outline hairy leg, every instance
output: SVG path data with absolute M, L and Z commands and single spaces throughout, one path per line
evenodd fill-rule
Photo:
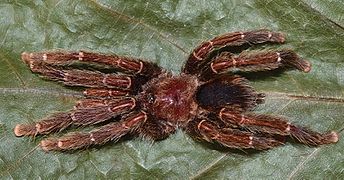
M 83 93 L 85 97 L 90 98 L 102 98 L 100 99 L 109 98 L 118 98 L 122 97 L 129 96 L 129 93 L 130 94 L 128 90 L 121 90 L 106 88 L 89 88 L 85 90 L 84 91 Z
M 264 137 L 254 133 L 245 131 L 240 131 L 242 130 L 221 127 L 215 122 L 210 120 L 206 118 L 199 118 L 189 122 L 187 127 L 187 131 L 191 136 L 196 138 L 200 140 L 204 140 L 211 143 L 218 143 L 222 145 L 230 148 L 241 149 L 252 149 L 263 150 L 272 148 L 283 144 L 283 142 L 278 140 L 271 137 Z
M 30 65 L 30 69 L 34 72 L 38 73 L 46 78 L 53 80 L 62 82 L 66 85 L 71 86 L 79 86 L 97 88 L 114 88 L 127 90 L 133 88 L 134 84 L 133 85 L 134 77 L 129 76 L 125 75 L 110 74 L 106 74 L 99 72 L 84 70 L 77 70 L 75 69 L 65 70 L 58 67 L 52 66 L 43 62 L 39 61 L 31 61 L 29 65 Z
M 276 134 L 286 136 L 290 136 L 296 138 L 300 142 L 306 144 L 315 146 L 325 144 L 336 143 L 338 140 L 338 134 L 335 132 L 331 132 L 322 134 L 311 130 L 307 128 L 295 125 L 282 118 L 273 116 L 263 115 L 245 114 L 241 114 L 236 111 L 232 109 L 227 108 L 223 108 L 219 114 L 219 118 L 225 123 L 232 124 L 240 127 L 245 128 L 253 132 L 259 132 L 271 134 Z
M 73 150 L 88 147 L 92 145 L 100 145 L 105 143 L 109 141 L 117 141 L 125 135 L 138 128 L 147 120 L 147 116 L 145 112 L 141 111 L 141 112 L 132 113 L 122 119 L 121 121 L 108 124 L 90 132 L 82 133 L 73 133 L 63 136 L 59 138 L 50 138 L 43 140 L 40 144 L 43 150 L 47 151 L 56 150 L 60 151 L 67 150 Z
M 161 140 L 166 138 L 171 134 L 175 132 L 176 128 L 175 126 L 168 124 L 168 122 L 166 121 L 159 121 L 153 118 L 154 117 L 149 117 L 145 123 L 139 128 L 137 130 L 136 134 L 138 134 L 142 137 L 151 140 Z
M 52 52 L 35 52 L 31 53 L 25 52 L 22 53 L 22 59 L 28 64 L 39 61 L 49 64 L 54 65 L 67 65 L 71 63 L 76 61 L 96 63 L 110 66 L 123 72 L 131 74 L 138 74 L 151 77 L 157 76 L 161 73 L 162 69 L 155 64 L 138 59 L 134 58 L 114 55 L 107 55 L 82 51 L 76 52 L 54 51 Z
M 63 112 L 54 114 L 36 123 L 32 124 L 19 124 L 15 126 L 14 132 L 16 136 L 34 136 L 40 134 L 48 134 L 52 132 L 60 131 L 68 127 L 73 124 L 76 125 L 85 125 L 96 124 L 108 120 L 121 114 L 129 112 L 135 108 L 136 103 L 134 98 L 124 98 L 122 99 L 108 100 L 88 99 L 82 100 L 78 102 L 74 109 L 67 112 Z
M 257 44 L 269 42 L 276 43 L 284 43 L 285 39 L 283 34 L 278 32 L 274 32 L 267 30 L 263 29 L 259 30 L 244 32 L 234 32 L 221 35 L 214 38 L 208 41 L 202 43 L 193 50 L 188 59 L 184 67 L 183 72 L 189 74 L 198 74 L 201 69 L 203 65 L 207 63 L 210 59 L 208 57 L 211 52 L 218 48 L 229 47 L 240 47 L 238 46 Z
M 242 53 L 238 56 L 228 52 L 223 52 L 214 58 L 208 67 L 206 67 L 202 74 L 203 77 L 209 77 L 215 75 L 213 74 L 218 74 L 235 70 L 236 71 L 251 72 L 262 71 L 266 71 L 276 69 L 282 67 L 288 67 L 295 68 L 301 71 L 305 72 L 309 72 L 311 69 L 311 64 L 307 61 L 299 57 L 296 53 L 291 50 L 285 50 L 262 52 L 252 54 Z

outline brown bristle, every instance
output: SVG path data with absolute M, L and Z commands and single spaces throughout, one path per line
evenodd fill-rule
M 41 141 L 40 145 L 43 150 L 47 152 L 50 151 L 55 150 L 59 150 L 58 144 L 58 140 L 57 139 L 49 138 L 51 139 L 46 139 Z
M 30 53 L 26 52 L 24 52 L 21 54 L 21 58 L 26 64 L 30 64 L 31 58 L 30 57 Z
M 58 149 L 65 150 L 79 149 L 83 147 L 87 147 L 91 145 L 92 145 L 93 142 L 90 137 L 90 134 L 84 133 L 74 133 L 63 137 L 62 136 L 59 140 L 58 138 L 57 145 Z
M 311 64 L 307 61 L 305 61 L 305 65 L 303 70 L 306 74 L 307 73 L 311 70 Z
M 22 136 L 28 136 L 32 135 L 32 136 L 36 134 L 37 133 L 36 126 L 31 124 L 27 125 L 23 124 L 19 124 L 14 128 L 14 132 L 17 137 Z
M 338 142 L 339 139 L 338 134 L 337 132 L 332 131 L 326 135 L 325 134 L 325 138 L 326 138 L 328 143 L 334 143 Z
M 271 41 L 280 43 L 284 43 L 285 41 L 285 35 L 283 33 L 279 32 L 269 32 L 272 34 Z

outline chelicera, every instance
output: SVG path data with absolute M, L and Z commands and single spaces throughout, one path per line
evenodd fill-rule
M 60 151 L 84 148 L 95 145 L 101 145 L 109 141 L 116 141 L 125 136 L 138 136 L 153 140 L 160 140 L 166 138 L 180 128 L 196 139 L 219 144 L 229 148 L 266 150 L 284 144 L 284 138 L 289 136 L 304 144 L 315 146 L 338 142 L 338 136 L 337 132 L 319 133 L 289 122 L 285 118 L 268 115 L 259 115 L 252 112 L 255 107 L 264 101 L 264 94 L 255 91 L 244 77 L 239 76 L 237 72 L 248 72 L 267 71 L 279 68 L 295 68 L 304 72 L 308 72 L 312 69 L 309 62 L 299 57 L 294 51 L 287 49 L 249 53 L 241 51 L 252 45 L 266 43 L 282 43 L 286 40 L 282 33 L 265 30 L 256 30 L 252 31 L 228 33 L 202 43 L 194 49 L 188 58 L 180 75 L 174 75 L 153 63 L 134 58 L 114 55 L 108 55 L 81 51 L 77 52 L 52 51 L 46 52 L 22 53 L 22 58 L 29 66 L 32 71 L 39 74 L 48 79 L 61 82 L 68 86 L 78 86 L 85 87 L 84 98 L 79 101 L 72 110 L 51 115 L 33 124 L 18 124 L 14 130 L 15 136 L 33 136 L 57 132 L 71 126 L 79 126 L 92 125 L 100 123 L 105 124 L 89 132 L 75 132 L 56 138 L 48 138 L 41 141 L 40 145 L 44 151 L 56 150 Z M 116 69 L 117 73 L 109 73 L 70 66 L 75 61 L 105 65 Z

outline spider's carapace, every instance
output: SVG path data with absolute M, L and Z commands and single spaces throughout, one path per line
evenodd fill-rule
M 152 113 L 153 116 L 162 121 L 168 121 L 174 124 L 181 124 L 178 122 L 184 122 L 195 116 L 197 108 L 197 103 L 195 102 L 194 95 L 199 85 L 198 79 L 193 76 L 187 75 L 177 76 L 173 76 L 169 73 L 165 73 L 148 83 L 143 87 L 143 91 L 140 95 L 142 100 L 143 107 Z

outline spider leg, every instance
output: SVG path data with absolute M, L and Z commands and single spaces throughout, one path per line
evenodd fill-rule
M 265 71 L 276 69 L 282 67 L 290 67 L 295 68 L 301 71 L 308 72 L 311 70 L 311 64 L 307 61 L 300 58 L 296 53 L 291 50 L 283 49 L 285 50 L 263 52 L 259 52 L 254 54 L 241 53 L 238 57 L 233 54 L 228 52 L 221 52 L 218 56 L 214 57 L 212 61 L 208 67 L 202 72 L 202 76 L 206 77 L 210 77 L 215 74 L 219 74 L 225 72 L 231 71 L 231 70 L 248 72 Z
M 128 57 L 113 55 L 107 55 L 82 51 L 76 52 L 72 52 L 56 51 L 54 52 L 36 52 L 32 53 L 24 52 L 22 54 L 22 58 L 27 64 L 31 64 L 31 62 L 36 61 L 42 61 L 48 64 L 55 65 L 66 65 L 76 61 L 96 63 L 106 65 L 127 73 L 132 74 L 138 74 L 152 77 L 160 74 L 162 70 L 160 67 L 153 63 L 147 62 L 139 59 Z
M 286 40 L 283 34 L 278 32 L 274 32 L 267 30 L 263 29 L 259 30 L 244 32 L 234 32 L 221 35 L 214 38 L 206 42 L 201 43 L 200 45 L 196 47 L 190 55 L 184 67 L 183 72 L 189 74 L 197 74 L 201 70 L 202 66 L 210 60 L 208 57 L 210 53 L 216 49 L 226 47 L 240 47 L 244 45 L 248 45 L 264 43 L 269 42 L 278 43 L 282 43 Z
M 283 142 L 273 138 L 269 137 L 264 137 L 254 133 L 226 127 L 221 127 L 215 122 L 210 120 L 206 118 L 199 118 L 188 123 L 187 131 L 191 136 L 195 137 L 200 140 L 204 140 L 211 143 L 220 143 L 220 144 L 230 148 L 241 149 L 254 149 L 261 150 L 268 149 L 272 148 L 276 146 L 283 145 Z
M 96 124 L 110 119 L 117 116 L 132 111 L 136 105 L 136 102 L 134 98 L 124 98 L 122 99 L 101 100 L 97 99 L 85 99 L 78 102 L 74 109 L 67 112 L 56 113 L 33 124 L 19 124 L 15 126 L 14 132 L 16 136 L 34 136 L 38 134 L 48 134 L 52 132 L 60 131 L 68 127 L 73 124 L 76 125 L 85 125 Z
M 134 89 L 133 85 L 137 85 L 132 81 L 135 81 L 133 77 L 127 75 L 107 74 L 99 72 L 92 71 L 86 70 L 80 70 L 72 69 L 68 70 L 62 69 L 58 67 L 52 66 L 43 62 L 39 61 L 30 61 L 29 66 L 30 64 L 30 69 L 34 72 L 38 73 L 47 78 L 53 80 L 62 82 L 66 85 L 71 86 L 79 86 L 97 88 L 112 88 L 128 90 L 130 89 Z
M 84 90 L 83 94 L 88 98 L 116 98 L 128 96 L 130 94 L 128 90 L 108 89 L 110 88 L 89 88 L 85 90 Z
M 90 132 L 82 133 L 74 133 L 68 134 L 59 138 L 49 138 L 41 141 L 40 145 L 44 151 L 59 150 L 59 151 L 68 150 L 73 150 L 91 146 L 92 145 L 100 145 L 110 141 L 118 141 L 120 138 L 138 128 L 147 120 L 147 116 L 145 112 L 141 111 L 141 112 L 132 113 L 127 116 L 123 118 L 118 122 L 111 123 L 100 127 L 99 129 L 94 130 Z
M 232 109 L 227 108 L 223 108 L 219 113 L 219 117 L 224 123 L 231 124 L 250 130 L 252 132 L 259 132 L 271 134 L 275 134 L 285 136 L 290 136 L 296 138 L 299 142 L 310 145 L 315 146 L 325 144 L 336 143 L 338 140 L 338 134 L 334 131 L 322 134 L 311 130 L 304 127 L 298 126 L 289 122 L 283 118 L 265 115 L 241 114 Z

